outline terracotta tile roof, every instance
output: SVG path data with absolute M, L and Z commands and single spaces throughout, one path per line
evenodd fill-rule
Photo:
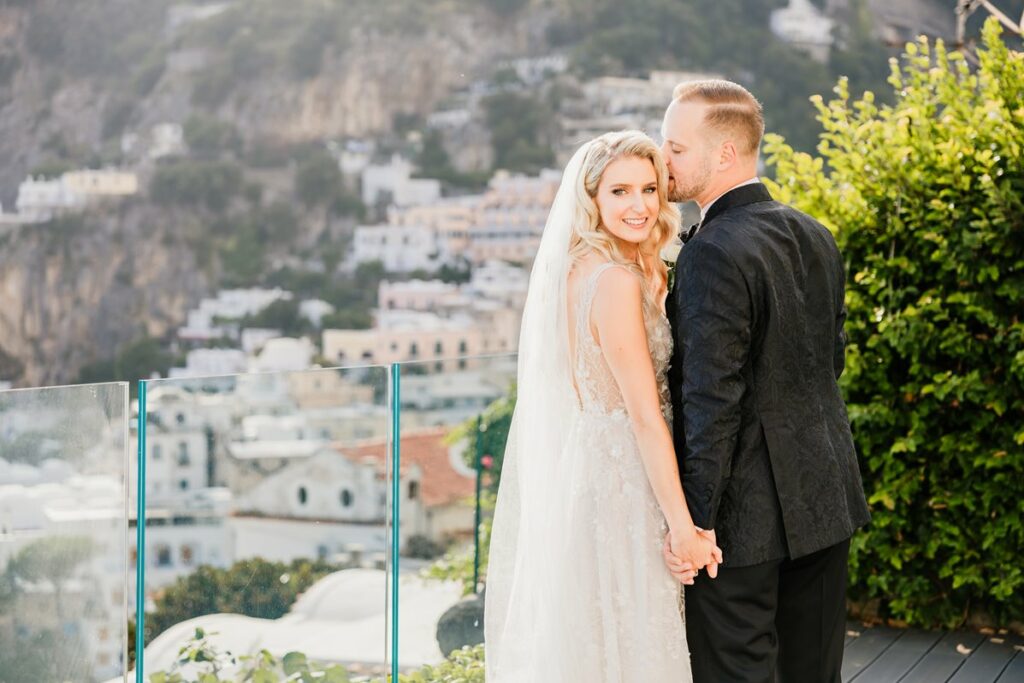
M 428 507 L 442 506 L 459 502 L 473 496 L 475 492 L 475 479 L 455 469 L 449 454 L 449 446 L 443 442 L 450 429 L 437 427 L 404 434 L 400 443 L 401 475 L 405 476 L 412 465 L 417 465 L 421 471 L 420 494 L 422 502 Z M 379 471 L 383 474 L 387 452 L 387 443 L 381 439 L 354 444 L 336 445 L 337 449 L 350 459 L 361 460 L 367 457 L 373 457 L 379 464 Z

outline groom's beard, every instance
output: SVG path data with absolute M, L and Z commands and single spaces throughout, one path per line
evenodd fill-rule
M 701 195 L 708 187 L 712 179 L 712 170 L 709 163 L 702 163 L 699 174 L 687 183 L 682 182 L 679 177 L 674 177 L 668 188 L 668 197 L 669 201 L 678 203 L 690 201 Z

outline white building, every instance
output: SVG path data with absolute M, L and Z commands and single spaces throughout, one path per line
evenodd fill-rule
M 280 337 L 267 341 L 257 356 L 249 361 L 249 372 L 288 372 L 306 370 L 311 368 L 316 349 L 312 342 L 305 337 L 299 338 Z
M 462 286 L 461 291 L 472 298 L 488 300 L 504 304 L 520 312 L 524 308 L 529 282 L 529 273 L 523 268 L 498 260 L 489 260 L 474 268 L 472 272 L 470 282 Z
M 420 269 L 432 272 L 441 267 L 446 261 L 442 256 L 437 230 L 421 225 L 374 225 L 355 228 L 353 257 L 356 263 L 381 262 L 387 272 L 409 272 Z
M 33 221 L 43 221 L 48 220 L 58 214 L 80 208 L 83 204 L 83 198 L 71 192 L 61 179 L 50 179 L 29 177 L 19 185 L 15 208 L 19 214 Z
M 413 169 L 412 163 L 395 154 L 387 165 L 369 165 L 362 171 L 362 200 L 368 207 L 382 203 L 401 207 L 432 202 L 441 197 L 441 184 L 439 180 L 431 179 L 416 179 L 411 177 Z
M 281 337 L 282 333 L 281 330 L 270 328 L 245 328 L 240 331 L 239 338 L 242 351 L 250 355 L 255 355 L 264 347 L 266 343 L 273 339 Z
M 291 293 L 278 288 L 270 289 L 251 288 L 221 290 L 215 298 L 202 299 L 198 307 L 188 312 L 186 325 L 178 330 L 179 339 L 194 341 L 207 341 L 233 335 L 235 326 L 231 324 L 249 315 L 254 315 L 278 300 L 286 300 L 292 297 Z
M 138 179 L 134 173 L 106 169 L 102 170 L 82 170 L 64 173 L 59 179 L 28 178 L 20 184 L 15 206 L 18 213 L 33 221 L 48 220 L 62 213 L 81 209 L 93 203 L 107 199 L 131 196 L 138 192 Z
M 388 509 L 386 505 L 387 483 L 382 477 L 378 477 L 378 468 L 374 459 L 349 459 L 334 449 L 324 446 L 306 457 L 293 460 L 281 469 L 267 476 L 237 500 L 240 512 L 253 511 L 265 516 L 313 520 L 329 520 L 358 523 L 383 523 Z
M 565 73 L 569 65 L 569 58 L 563 54 L 551 54 L 538 57 L 525 57 L 504 62 L 502 66 L 512 69 L 520 80 L 525 84 L 531 86 L 538 85 L 554 75 Z
M 180 368 L 170 368 L 168 375 L 170 379 L 193 377 L 209 377 L 242 373 L 246 371 L 248 360 L 246 353 L 239 349 L 213 349 L 201 348 L 187 351 L 185 366 Z
M 338 161 L 340 170 L 346 179 L 352 178 L 359 179 L 366 168 L 370 166 L 375 149 L 373 141 L 355 140 L 348 140 L 342 145 L 332 141 L 327 142 L 328 149 Z
M 834 22 L 808 0 L 789 0 L 788 6 L 775 10 L 771 13 L 770 24 L 772 32 L 782 40 L 804 51 L 818 61 L 823 62 L 828 60 L 830 49 L 834 41 L 833 32 Z
M 403 376 L 401 380 L 402 419 L 404 428 L 437 427 L 461 423 L 480 414 L 494 401 L 506 395 L 515 378 L 515 359 L 510 357 L 488 360 L 475 369 L 422 375 Z
M 182 125 L 177 123 L 161 123 L 154 126 L 151 130 L 148 157 L 152 160 L 184 154 L 186 150 Z
M 325 301 L 317 299 L 311 299 L 300 302 L 299 308 L 300 314 L 312 323 L 315 327 L 321 327 L 322 318 L 335 312 L 335 307 Z
M 225 568 L 236 562 L 234 535 L 229 523 L 232 506 L 232 495 L 226 488 L 207 488 L 188 492 L 174 498 L 165 498 L 161 501 L 147 502 L 145 548 L 147 598 L 182 577 L 191 574 L 201 565 Z M 134 563 L 139 559 L 134 534 L 131 538 L 131 557 Z M 129 583 L 134 590 L 134 572 Z M 132 525 L 137 525 L 133 516 Z

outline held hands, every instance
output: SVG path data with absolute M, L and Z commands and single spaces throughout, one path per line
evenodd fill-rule
M 690 533 L 668 532 L 663 549 L 663 558 L 671 574 L 684 585 L 693 585 L 696 576 L 702 568 L 707 568 L 708 574 L 712 579 L 717 577 L 718 567 L 723 560 L 722 550 L 717 546 L 714 530 L 706 531 L 694 527 Z

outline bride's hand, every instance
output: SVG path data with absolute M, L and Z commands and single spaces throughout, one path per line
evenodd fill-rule
M 666 564 L 675 578 L 686 585 L 692 585 L 694 579 L 701 569 L 706 567 L 711 578 L 716 578 L 718 565 L 722 560 L 722 550 L 715 545 L 714 532 L 702 531 L 692 527 L 689 533 L 670 531 L 666 538 L 664 553 Z
M 663 547 L 663 558 L 667 568 L 672 576 L 683 585 L 693 585 L 698 571 L 688 562 L 682 560 L 673 553 L 671 542 L 671 531 L 666 535 Z

